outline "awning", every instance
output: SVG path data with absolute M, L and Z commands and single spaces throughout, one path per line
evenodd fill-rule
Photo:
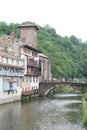
M 15 80 L 11 79 L 6 79 L 4 80 L 10 83 L 15 82 L 17 82 Z

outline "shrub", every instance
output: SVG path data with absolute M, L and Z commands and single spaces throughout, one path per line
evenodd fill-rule
M 67 93 L 74 91 L 72 90 L 74 89 L 70 86 L 68 86 L 64 88 L 64 92 Z
M 85 100 L 83 103 L 83 120 L 82 121 L 84 126 L 87 126 L 87 104 Z
M 87 93 L 86 91 L 83 95 L 84 99 L 87 100 Z
M 53 93 L 59 93 L 63 92 L 63 88 L 61 87 L 57 87 L 59 88 L 55 88 L 53 91 Z

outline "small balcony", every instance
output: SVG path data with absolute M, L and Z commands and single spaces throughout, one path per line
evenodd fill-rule
M 39 94 L 39 89 L 36 89 L 32 90 L 24 90 L 26 91 L 22 90 L 22 95 L 27 95 L 25 96 L 35 94 Z
M 6 76 L 12 76 L 23 77 L 24 76 L 24 72 L 12 72 L 8 70 L 0 70 L 0 75 L 3 76 L 3 75 Z
M 31 60 L 27 62 L 27 66 L 29 66 L 41 68 L 41 63 L 37 63 L 39 62 L 33 60 L 32 62 Z
M 41 75 L 41 72 L 27 72 L 26 76 L 27 75 L 34 76 L 34 75 L 39 76 Z

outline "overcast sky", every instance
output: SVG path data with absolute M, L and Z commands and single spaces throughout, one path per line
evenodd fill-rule
M 84 41 L 86 41 L 87 39 L 87 0 L 0 0 L 0 22 L 3 21 L 4 21 L 7 23 L 21 23 L 26 21 L 30 21 L 34 22 L 39 25 L 43 26 L 47 24 L 56 29 L 57 34 L 61 35 L 62 36 L 68 36 L 74 35 L 78 38 L 80 38 Z

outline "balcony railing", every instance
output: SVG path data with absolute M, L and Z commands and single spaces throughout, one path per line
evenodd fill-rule
M 24 72 L 12 72 L 5 70 L 1 70 L 0 73 L 0 75 L 4 76 L 2 75 L 9 76 L 18 76 L 16 77 L 20 76 L 20 77 L 24 76 Z
M 24 90 L 26 91 L 22 90 L 22 95 L 28 95 L 35 94 L 39 94 L 39 89 L 36 89 L 32 90 Z
M 31 76 L 36 75 L 38 76 L 41 75 L 41 72 L 27 72 L 26 76 L 27 75 L 33 75 Z
M 33 62 L 29 61 L 31 62 L 27 62 L 27 66 L 32 66 L 41 68 L 41 64 L 35 61 Z

